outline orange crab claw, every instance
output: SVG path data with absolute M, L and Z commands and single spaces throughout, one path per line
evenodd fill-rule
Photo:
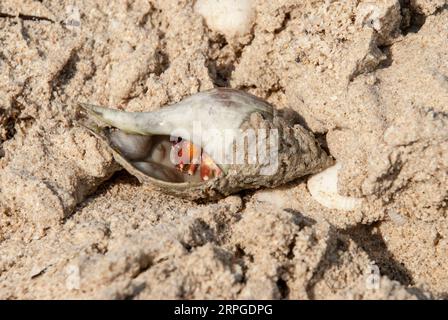
M 202 160 L 200 170 L 200 175 L 202 180 L 205 181 L 209 180 L 211 178 L 217 177 L 221 175 L 222 171 L 220 169 L 211 158 L 211 157 L 206 154 L 207 153 L 202 153 Z
M 202 181 L 206 181 L 212 178 L 220 176 L 222 172 L 209 155 L 203 152 L 202 148 L 197 147 L 192 143 L 185 140 L 181 140 L 173 145 L 177 154 L 179 158 L 179 162 L 176 166 L 180 172 L 186 173 L 190 175 L 194 175 L 199 167 L 199 173 Z

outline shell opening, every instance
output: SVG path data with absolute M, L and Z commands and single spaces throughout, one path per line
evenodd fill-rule
M 181 138 L 176 138 L 166 135 L 155 135 L 149 136 L 126 133 L 116 128 L 111 128 L 106 131 L 111 147 L 136 169 L 142 173 L 155 179 L 173 183 L 194 182 L 204 182 L 222 175 L 222 171 L 209 155 L 204 152 L 201 148 L 188 141 Z

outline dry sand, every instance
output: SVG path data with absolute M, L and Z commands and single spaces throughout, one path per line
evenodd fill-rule
M 319 1 L 315 0 L 254 1 L 254 21 L 247 34 L 230 35 L 211 30 L 201 16 L 195 13 L 193 1 L 182 0 L 90 1 L 1 1 L 0 5 L 0 299 L 109 298 L 152 299 L 156 298 L 361 299 L 415 299 L 448 298 L 448 0 Z M 365 198 L 362 208 L 352 212 L 325 209 L 310 196 L 305 178 L 273 190 L 261 190 L 234 195 L 214 203 L 196 203 L 161 194 L 122 171 L 114 174 L 117 164 L 101 143 L 76 123 L 75 101 L 122 107 L 131 111 L 153 110 L 216 86 L 226 86 L 254 93 L 281 109 L 290 108 L 301 115 L 301 121 L 326 144 L 331 155 L 343 164 L 338 180 L 341 194 Z

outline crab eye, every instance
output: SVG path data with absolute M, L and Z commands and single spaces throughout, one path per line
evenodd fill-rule
M 173 139 L 169 136 L 163 135 L 146 136 L 126 133 L 118 129 L 109 129 L 108 136 L 112 148 L 128 161 L 136 169 L 143 173 L 156 179 L 174 183 L 189 182 L 200 182 L 207 181 L 213 178 L 221 176 L 222 171 L 209 155 L 204 152 L 201 148 L 188 141 L 181 138 Z

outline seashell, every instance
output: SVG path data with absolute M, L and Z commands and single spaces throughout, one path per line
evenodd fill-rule
M 338 173 L 341 167 L 341 163 L 336 163 L 336 164 L 328 168 L 321 172 L 314 175 L 308 179 L 307 186 L 310 193 L 313 198 L 322 205 L 330 209 L 335 209 L 343 211 L 352 211 L 361 208 L 363 199 L 354 197 L 343 196 L 338 193 Z
M 220 88 L 193 95 L 180 102 L 152 112 L 128 112 L 90 105 L 82 104 L 83 108 L 96 120 L 97 124 L 88 126 L 92 132 L 109 146 L 117 162 L 143 183 L 150 183 L 159 190 L 169 194 L 189 199 L 213 199 L 220 198 L 245 189 L 256 189 L 262 187 L 274 187 L 303 176 L 318 172 L 333 164 L 333 159 L 325 153 L 312 134 L 299 125 L 291 125 L 283 115 L 264 100 L 239 90 Z

